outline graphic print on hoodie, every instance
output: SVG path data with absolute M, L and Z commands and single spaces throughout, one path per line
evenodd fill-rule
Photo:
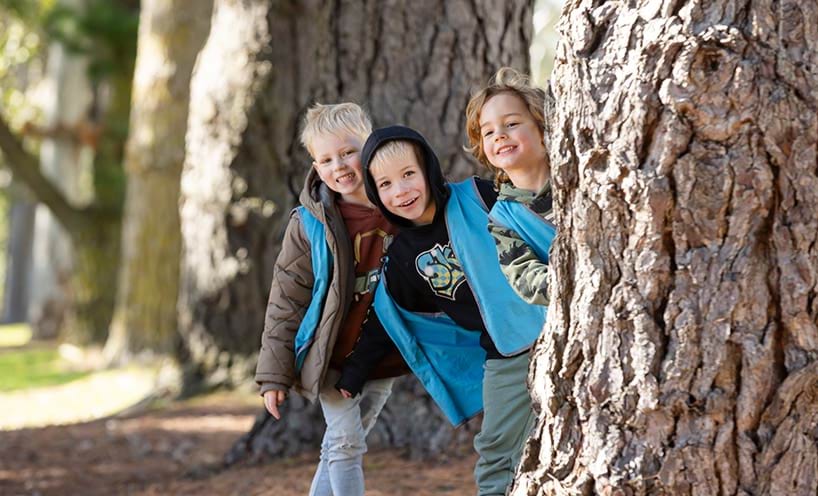
M 434 293 L 438 296 L 454 300 L 456 291 L 461 284 L 466 281 L 464 272 L 451 247 L 450 242 L 443 245 L 436 243 L 432 248 L 419 254 L 415 260 L 415 266 L 419 275 L 426 280 Z

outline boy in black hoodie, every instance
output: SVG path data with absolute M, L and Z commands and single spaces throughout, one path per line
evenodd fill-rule
M 474 470 L 480 495 L 505 494 L 520 458 L 523 443 L 534 421 L 526 383 L 528 352 L 544 322 L 544 315 L 514 294 L 499 269 L 493 243 L 487 231 L 487 214 L 497 196 L 490 182 L 475 178 L 456 184 L 447 184 L 434 153 L 420 134 L 403 126 L 392 126 L 374 131 L 365 143 L 362 154 L 367 195 L 389 221 L 402 229 L 389 248 L 383 276 L 388 294 L 398 307 L 417 314 L 443 312 L 460 327 L 480 334 L 480 344 L 485 351 L 484 378 L 482 388 L 484 415 L 481 431 L 475 438 L 475 447 L 480 457 Z M 359 342 L 347 358 L 337 388 L 345 395 L 352 396 L 360 390 L 371 369 L 391 346 L 389 339 L 393 339 L 425 386 L 423 375 L 413 367 L 412 358 L 419 351 L 401 343 L 393 322 L 378 322 L 384 317 L 378 307 L 376 295 L 376 313 L 370 312 Z

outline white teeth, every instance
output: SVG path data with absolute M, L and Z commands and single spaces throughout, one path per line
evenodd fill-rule
M 348 173 L 336 179 L 336 182 L 344 182 L 351 181 L 354 177 L 354 173 Z
M 501 147 L 496 153 L 497 155 L 502 154 L 510 151 L 514 149 L 516 147 L 509 145 L 507 146 Z
M 406 207 L 414 203 L 417 199 L 418 198 L 413 198 L 415 199 L 410 200 L 399 205 L 399 207 Z

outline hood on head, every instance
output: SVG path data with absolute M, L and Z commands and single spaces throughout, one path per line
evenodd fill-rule
M 431 195 L 437 207 L 436 215 L 443 211 L 441 207 L 445 205 L 449 195 L 437 156 L 422 135 L 413 129 L 403 126 L 395 125 L 377 129 L 370 134 L 363 147 L 361 157 L 364 174 L 364 180 L 366 193 L 370 201 L 379 208 L 382 213 L 391 223 L 403 227 L 412 227 L 413 225 L 410 221 L 388 211 L 380 200 L 375 182 L 369 171 L 371 161 L 376 152 L 381 146 L 390 141 L 401 140 L 410 141 L 419 145 L 423 153 L 422 159 L 425 176 L 430 186 Z

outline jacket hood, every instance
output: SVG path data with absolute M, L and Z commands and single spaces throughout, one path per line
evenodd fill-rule
M 431 195 L 435 202 L 436 208 L 435 217 L 441 215 L 450 194 L 437 157 L 431 147 L 420 133 L 410 128 L 403 126 L 396 125 L 377 129 L 369 136 L 363 147 L 361 159 L 363 168 L 366 193 L 369 199 L 392 224 L 403 227 L 410 227 L 414 226 L 409 220 L 391 213 L 385 207 L 378 196 L 377 189 L 374 179 L 369 172 L 369 167 L 372 159 L 378 149 L 389 141 L 402 140 L 410 141 L 419 145 L 423 153 L 422 162 L 426 179 L 429 183 Z
M 299 203 L 307 209 L 320 220 L 324 221 L 324 215 L 322 205 L 326 208 L 327 206 L 332 205 L 335 193 L 322 181 L 314 167 L 310 167 L 309 171 L 306 176 L 303 188 L 299 196 Z

